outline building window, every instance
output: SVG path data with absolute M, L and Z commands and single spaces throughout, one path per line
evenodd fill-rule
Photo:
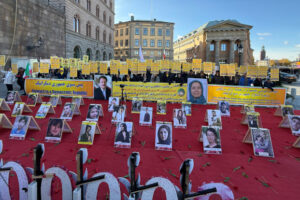
M 74 0 L 76 1 L 74 2 L 79 4 L 80 2 L 80 0 Z
M 112 1 L 110 1 L 110 8 L 112 11 L 113 6 Z
M 112 19 L 110 15 L 109 18 L 109 26 L 112 27 Z
M 151 47 L 155 47 L 155 40 L 151 39 L 150 44 Z
M 136 49 L 134 53 L 136 54 L 134 55 L 138 55 L 138 51 Z
M 165 51 L 165 55 L 168 56 L 169 56 L 169 51 Z
M 155 28 L 151 28 L 151 34 L 150 32 L 151 36 L 155 36 Z
M 120 29 L 120 36 L 123 36 L 123 29 Z
M 146 55 L 147 53 L 146 49 L 144 52 L 143 50 L 143 55 Z
M 128 55 L 128 51 L 124 52 L 127 54 L 125 55 Z
M 118 47 L 118 41 L 115 41 L 115 46 Z
M 161 51 L 158 51 L 158 56 L 161 56 Z
M 96 40 L 100 40 L 100 34 L 99 27 L 97 27 L 96 30 Z
M 235 44 L 234 47 L 234 51 L 238 50 L 238 44 Z
M 123 47 L 123 40 L 120 40 L 120 46 Z
M 135 46 L 139 46 L 139 40 L 137 39 L 135 39 Z
M 86 25 L 86 36 L 87 36 L 91 37 L 91 25 L 89 21 Z
M 80 33 L 80 20 L 78 15 L 75 15 L 73 21 L 73 28 L 74 32 Z
M 139 35 L 139 28 L 136 28 L 135 31 L 135 35 Z
M 100 13 L 99 15 L 100 11 L 99 5 L 97 5 L 96 8 L 96 15 L 99 19 Z
M 107 5 L 107 0 L 104 0 L 105 5 Z
M 166 40 L 166 47 L 170 47 L 170 40 Z
M 87 0 L 87 9 L 90 13 L 91 11 L 91 0 Z
M 128 46 L 128 40 L 125 40 L 125 46 Z
M 153 56 L 154 56 L 154 51 L 150 51 L 150 55 Z
M 128 28 L 126 28 L 126 35 L 128 35 L 129 31 L 128 32 Z
M 160 47 L 162 46 L 162 40 L 158 40 L 157 42 L 157 46 Z
M 104 29 L 103 34 L 103 42 L 106 43 L 106 31 Z
M 210 51 L 214 51 L 214 44 L 210 44 Z
M 109 37 L 109 44 L 112 45 L 112 36 L 110 32 Z
M 118 30 L 115 30 L 115 36 L 118 36 Z
M 170 29 L 166 29 L 166 36 L 170 36 Z
M 147 47 L 147 40 L 145 38 L 143 41 L 143 46 L 146 47 Z
M 221 51 L 226 51 L 226 45 L 227 44 L 223 43 L 221 45 Z
M 162 29 L 158 29 L 158 36 L 162 36 Z
M 143 31 L 143 35 L 148 35 L 148 28 L 144 28 Z
M 104 10 L 103 15 L 103 21 L 106 25 L 106 12 Z

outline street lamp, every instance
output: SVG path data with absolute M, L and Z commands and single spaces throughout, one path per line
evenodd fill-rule
M 241 63 L 241 57 L 243 53 L 243 48 L 242 44 L 238 44 L 238 52 L 239 58 L 239 62 L 238 66 L 240 67 Z

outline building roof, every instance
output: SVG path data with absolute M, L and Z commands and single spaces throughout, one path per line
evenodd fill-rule
M 189 37 L 196 34 L 197 33 L 203 32 L 204 31 L 208 29 L 222 24 L 229 23 L 239 24 L 243 26 L 248 27 L 250 29 L 253 27 L 248 25 L 242 24 L 236 20 L 228 19 L 230 20 L 218 20 L 210 21 L 207 23 L 201 26 L 195 30 L 185 35 L 174 41 L 174 43 L 176 43 Z
M 121 21 L 118 23 L 114 25 L 116 25 L 128 23 L 166 23 L 175 25 L 174 24 L 173 22 L 158 21 L 155 19 L 153 20 L 131 20 L 123 22 Z

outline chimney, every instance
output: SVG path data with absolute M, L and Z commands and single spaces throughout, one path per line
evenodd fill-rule
M 132 15 L 131 17 L 131 21 L 134 21 L 134 16 Z

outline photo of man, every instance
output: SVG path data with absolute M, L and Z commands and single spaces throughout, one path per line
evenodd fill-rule
M 26 104 L 29 106 L 35 106 L 37 101 L 37 94 L 29 94 L 27 99 Z
M 220 130 L 222 126 L 221 119 L 221 115 L 219 110 L 212 110 L 208 109 L 207 111 L 208 121 L 208 125 L 211 126 L 216 126 L 220 127 Z
M 54 108 L 55 107 L 56 107 L 58 103 L 59 97 L 58 95 L 51 95 L 49 103 L 50 102 Z
M 166 101 L 157 101 L 157 114 L 166 114 Z
M 41 104 L 40 108 L 39 109 L 36 114 L 35 118 L 45 118 L 50 108 L 50 104 Z
M 22 102 L 17 102 L 14 107 L 13 111 L 12 112 L 12 116 L 14 116 L 21 115 L 23 111 L 24 107 L 25 104 Z
M 131 145 L 132 130 L 133 124 L 132 122 L 121 122 L 123 123 L 118 123 L 116 130 L 115 137 L 115 141 L 114 143 L 115 147 L 124 147 L 129 148 Z
M 258 156 L 269 157 L 274 157 L 274 154 L 271 140 L 270 133 L 268 129 L 256 128 L 251 128 L 252 140 L 253 147 L 254 151 L 254 155 Z
M 63 111 L 60 118 L 63 119 L 72 119 L 74 113 L 75 105 L 76 104 L 70 103 L 65 103 L 63 110 Z
M 224 101 L 219 101 L 218 104 L 221 115 L 222 116 L 230 116 L 230 107 L 228 102 Z
M 72 99 L 72 103 L 75 103 L 78 107 L 79 108 L 81 104 L 82 97 L 80 96 L 73 96 Z
M 156 124 L 156 128 L 155 147 L 157 150 L 172 150 L 172 124 L 169 122 L 157 122 Z
M 137 98 L 133 98 L 132 103 L 132 108 L 131 112 L 134 113 L 140 113 L 143 102 L 142 99 Z
M 141 107 L 140 116 L 139 123 L 143 125 L 151 125 L 152 123 L 152 114 L 153 108 L 151 107 Z
M 119 106 L 119 97 L 109 97 L 109 100 L 108 111 L 113 112 L 116 106 Z
M 248 119 L 248 126 L 251 128 L 259 128 L 258 117 L 259 116 L 253 115 L 247 115 Z
M 99 100 L 108 100 L 111 95 L 111 87 L 110 89 L 107 85 L 108 80 L 106 76 L 100 76 L 100 77 L 95 79 L 95 85 L 96 87 L 94 89 L 94 99 Z
M 211 154 L 220 154 L 222 153 L 220 135 L 220 131 L 219 127 L 214 127 L 202 126 L 202 133 L 203 143 L 204 153 Z
M 49 120 L 46 136 L 46 138 L 44 139 L 49 140 L 60 141 L 61 139 L 62 134 L 63 130 L 64 121 L 63 119 L 51 118 Z
M 21 115 L 17 116 L 11 132 L 10 137 L 20 137 L 25 138 L 26 133 L 29 125 L 29 116 L 24 116 Z
M 125 115 L 126 111 L 126 106 L 124 105 L 120 105 L 122 106 L 116 106 L 114 111 L 112 115 L 112 121 L 113 123 L 124 122 Z
M 88 144 L 92 145 L 93 143 L 94 137 L 96 126 L 96 122 L 91 122 L 83 121 L 82 123 L 80 132 L 78 140 L 78 144 Z
M 291 129 L 293 135 L 298 136 L 300 136 L 300 116 L 294 115 L 290 115 L 288 116 Z

